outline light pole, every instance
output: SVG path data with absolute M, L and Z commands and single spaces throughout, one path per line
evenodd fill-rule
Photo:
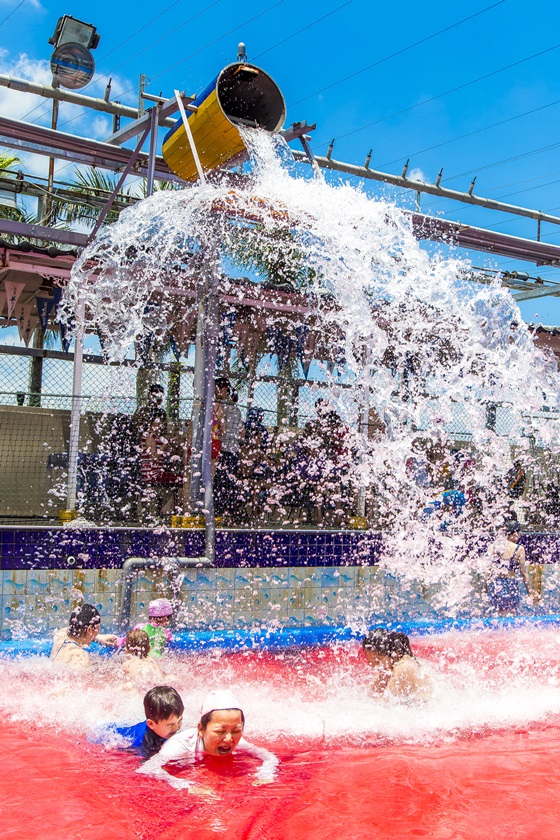
M 48 42 L 55 47 L 50 62 L 53 88 L 64 87 L 75 90 L 84 87 L 93 77 L 95 65 L 91 50 L 97 48 L 100 38 L 95 26 L 76 19 L 68 15 L 63 15 L 58 21 L 53 35 Z M 49 224 L 52 220 L 54 172 L 55 158 L 50 157 L 49 162 L 46 200 L 43 223 Z M 53 98 L 51 122 L 51 128 L 56 131 L 59 111 L 59 101 Z

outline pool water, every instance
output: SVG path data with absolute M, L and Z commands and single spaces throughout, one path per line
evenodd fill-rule
M 455 632 L 412 638 L 414 651 L 436 678 L 435 698 L 420 708 L 371 698 L 367 691 L 368 672 L 356 642 L 288 651 L 215 651 L 189 655 L 173 661 L 177 687 L 185 700 L 187 725 L 192 724 L 205 691 L 218 685 L 231 685 L 246 711 L 248 739 L 271 748 L 282 759 L 277 779 L 271 786 L 252 787 L 252 759 L 214 760 L 180 771 L 216 792 L 217 799 L 202 799 L 134 774 L 139 759 L 110 743 L 101 744 L 88 741 L 94 728 L 111 720 L 139 720 L 142 693 L 119 691 L 118 659 L 102 659 L 87 678 L 70 677 L 39 656 L 2 661 L 0 712 L 4 782 L 0 796 L 0 823 L 9 840 L 21 838 L 140 838 L 144 840 L 229 837 L 249 840 L 453 838 L 457 840 L 560 837 L 560 794 L 557 777 L 560 754 L 560 630 L 528 627 L 502 631 Z

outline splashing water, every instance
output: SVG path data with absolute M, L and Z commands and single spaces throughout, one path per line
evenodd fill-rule
M 196 724 L 204 695 L 213 688 L 231 687 L 245 712 L 248 738 L 300 748 L 315 744 L 369 746 L 389 741 L 397 743 L 427 743 L 503 727 L 515 727 L 558 718 L 560 694 L 560 652 L 558 629 L 528 628 L 505 632 L 483 631 L 412 638 L 412 648 L 422 665 L 431 675 L 435 686 L 433 697 L 425 703 L 411 705 L 392 699 L 372 697 L 369 687 L 369 669 L 357 642 L 312 649 L 296 648 L 281 652 L 227 652 L 217 648 L 208 653 L 187 655 L 167 654 L 161 664 L 165 673 L 173 671 L 172 683 L 185 701 L 185 727 Z M 86 735 L 113 747 L 123 743 L 110 728 L 110 724 L 131 725 L 143 719 L 142 697 L 151 684 L 125 691 L 121 656 L 94 658 L 92 671 L 82 675 L 69 672 L 44 658 L 3 659 L 0 709 L 8 720 L 26 725 L 32 722 L 81 737 Z M 84 691 L 89 701 L 83 704 Z
M 419 580 L 442 588 L 441 598 L 451 611 L 469 597 L 473 573 L 484 572 L 490 562 L 482 547 L 489 530 L 504 521 L 507 506 L 502 479 L 512 464 L 512 441 L 537 470 L 537 456 L 528 444 L 535 431 L 527 414 L 559 405 L 557 366 L 536 347 L 511 295 L 497 284 L 481 285 L 469 279 L 470 265 L 461 259 L 425 252 L 413 236 L 410 218 L 393 204 L 370 197 L 360 188 L 295 177 L 282 141 L 262 132 L 247 129 L 244 134 L 251 156 L 252 174 L 234 190 L 224 180 L 177 191 L 161 191 L 127 210 L 86 249 L 75 266 L 66 293 L 67 313 L 75 314 L 79 301 L 85 304 L 87 322 L 95 322 L 105 340 L 105 351 L 111 360 L 123 360 L 132 345 L 148 333 L 162 337 L 171 326 L 181 324 L 194 303 L 198 279 L 219 259 L 223 289 L 235 296 L 235 287 L 226 277 L 239 276 L 251 264 L 255 281 L 263 280 L 262 265 L 274 268 L 276 278 L 306 293 L 310 311 L 306 322 L 316 335 L 315 358 L 335 360 L 347 383 L 353 384 L 352 399 L 334 395 L 331 401 L 349 428 L 358 428 L 365 404 L 380 418 L 378 435 L 346 434 L 344 479 L 355 489 L 362 489 L 379 514 L 385 536 L 382 565 L 407 585 Z M 508 406 L 510 438 L 497 433 L 488 422 L 488 405 Z M 470 434 L 469 446 L 450 456 L 453 444 L 449 428 L 458 418 Z M 559 448 L 559 435 L 550 424 L 537 432 L 542 446 L 555 453 Z M 463 501 L 442 503 L 442 491 L 460 487 Z M 417 478 L 422 469 L 431 473 L 429 484 Z M 276 315 L 269 315 L 267 324 L 274 327 Z

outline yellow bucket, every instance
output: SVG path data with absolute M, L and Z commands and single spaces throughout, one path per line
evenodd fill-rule
M 238 129 L 239 125 L 254 126 L 276 134 L 282 128 L 286 114 L 286 107 L 282 93 L 272 78 L 258 67 L 249 64 L 235 63 L 224 68 L 214 81 L 199 95 L 194 103 L 198 110 L 187 115 L 203 171 L 211 171 L 225 164 L 232 164 L 236 158 L 246 157 L 246 149 Z M 197 181 L 198 173 L 183 121 L 179 119 L 164 138 L 162 147 L 163 157 L 170 169 L 186 181 Z

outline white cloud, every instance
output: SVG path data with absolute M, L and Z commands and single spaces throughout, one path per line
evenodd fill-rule
M 427 183 L 426 177 L 422 169 L 418 168 L 413 168 L 408 174 L 407 176 L 410 180 Z
M 44 114 L 44 120 L 50 113 L 50 103 L 41 97 L 4 87 L 0 87 L 0 112 L 5 117 L 13 119 L 21 119 L 33 109 L 33 114 L 28 115 L 36 121 L 37 116 Z M 51 85 L 52 77 L 48 61 L 32 59 L 23 52 L 16 58 L 10 59 L 7 50 L 0 50 L 0 73 L 24 79 L 40 84 Z
M 111 132 L 109 119 L 100 115 L 96 115 L 93 119 L 91 125 L 91 131 L 90 136 L 95 139 L 105 139 Z

